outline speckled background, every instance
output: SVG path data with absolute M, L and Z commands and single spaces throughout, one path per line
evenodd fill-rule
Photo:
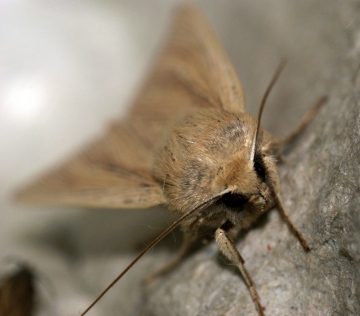
M 0 274 L 14 267 L 5 260 L 11 256 L 29 263 L 38 275 L 37 284 L 39 296 L 38 315 L 78 315 L 148 242 L 172 221 L 165 210 L 125 211 L 27 208 L 13 204 L 10 199 L 13 191 L 34 176 L 60 161 L 104 130 L 110 122 L 121 117 L 134 96 L 164 37 L 175 5 L 181 1 L 21 1 L 0 1 L 0 204 Z M 230 56 L 243 84 L 249 112 L 256 113 L 263 93 L 279 61 L 285 56 L 289 63 L 270 98 L 264 114 L 263 126 L 277 136 L 284 135 L 321 95 L 328 94 L 329 102 L 290 152 L 286 163 L 280 167 L 284 202 L 294 221 L 312 244 L 314 250 L 306 255 L 274 209 L 250 232 L 241 236 L 237 245 L 258 288 L 267 315 L 358 315 L 360 311 L 359 300 L 360 261 L 359 168 L 359 113 L 360 1 L 225 1 L 205 0 L 196 2 L 209 19 Z M 172 273 L 145 288 L 140 281 L 146 274 L 160 266 L 173 255 L 180 244 L 182 238 L 174 234 L 147 255 L 106 296 L 88 315 L 256 315 L 254 307 L 245 285 L 236 272 L 218 257 L 215 245 L 211 244 L 189 258 Z

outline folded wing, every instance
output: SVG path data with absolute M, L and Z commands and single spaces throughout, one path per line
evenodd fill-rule
M 192 6 L 186 5 L 179 10 L 167 43 L 139 96 L 124 121 L 113 124 L 104 136 L 90 145 L 77 155 L 61 166 L 52 171 L 18 193 L 18 199 L 27 202 L 57 205 L 116 208 L 143 208 L 166 203 L 162 190 L 162 184 L 155 181 L 152 176 L 152 167 L 155 155 L 179 120 L 199 108 L 216 107 L 232 112 L 244 112 L 244 100 L 241 85 L 227 57 L 203 16 Z

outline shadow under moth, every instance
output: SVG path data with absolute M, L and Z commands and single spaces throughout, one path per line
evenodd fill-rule
M 265 315 L 255 286 L 233 241 L 240 230 L 247 229 L 265 212 L 276 205 L 284 220 L 307 252 L 311 247 L 291 220 L 281 198 L 276 158 L 281 158 L 282 148 L 293 140 L 310 122 L 324 103 L 325 98 L 320 99 L 289 136 L 279 140 L 260 128 L 261 113 L 268 95 L 283 67 L 281 63 L 264 95 L 257 119 L 246 113 L 242 87 L 228 58 L 202 14 L 194 6 L 186 5 L 178 10 L 170 35 L 162 53 L 141 92 L 124 120 L 112 125 L 104 137 L 93 143 L 63 165 L 19 192 L 18 197 L 21 201 L 73 206 L 133 209 L 146 208 L 162 204 L 180 217 L 149 245 L 108 287 L 82 315 L 86 313 L 141 257 L 175 227 L 180 226 L 184 234 L 184 241 L 177 256 L 163 268 L 149 276 L 149 280 L 170 270 L 180 262 L 198 236 L 200 228 L 212 230 L 220 251 L 233 265 L 237 266 L 249 290 L 258 314 Z

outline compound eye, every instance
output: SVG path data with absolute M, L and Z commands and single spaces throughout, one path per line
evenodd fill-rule
M 241 194 L 237 193 L 233 193 L 229 192 L 229 193 L 224 194 L 221 199 L 222 203 L 227 207 L 232 209 L 236 209 L 240 211 L 241 211 L 241 209 L 248 201 L 248 199 L 244 196 Z
M 264 182 L 265 182 L 266 176 L 266 171 L 263 160 L 262 155 L 258 154 L 255 154 L 253 165 L 254 165 L 254 169 L 259 178 Z

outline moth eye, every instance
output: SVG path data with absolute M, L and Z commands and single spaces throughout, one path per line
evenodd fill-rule
M 262 155 L 258 154 L 256 154 L 254 158 L 254 169 L 259 178 L 263 181 L 265 181 L 266 177 L 266 171 L 262 157 Z
M 221 199 L 222 203 L 227 207 L 233 209 L 238 209 L 244 206 L 248 201 L 246 197 L 245 197 L 241 194 L 235 193 L 231 193 L 231 192 L 223 195 Z

